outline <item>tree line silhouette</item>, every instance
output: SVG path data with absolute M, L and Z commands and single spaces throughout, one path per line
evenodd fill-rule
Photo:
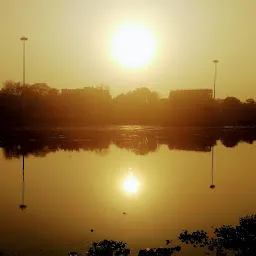
M 256 104 L 253 99 L 249 99 L 242 103 L 238 98 L 228 97 L 223 100 L 216 100 L 204 93 L 205 90 L 198 90 L 194 93 L 185 91 L 178 93 L 171 91 L 168 98 L 160 98 L 157 92 L 149 90 L 148 88 L 140 88 L 112 97 L 109 90 L 106 86 L 92 87 L 86 87 L 82 89 L 64 89 L 60 91 L 55 88 L 50 87 L 44 83 L 27 84 L 23 85 L 19 82 L 9 81 L 5 81 L 0 92 L 0 110 L 1 126 L 11 127 L 14 126 L 72 126 L 103 125 L 129 125 L 134 124 L 149 125 L 174 126 L 256 126 Z
M 190 128 L 169 128 L 131 127 L 106 127 L 79 128 L 47 129 L 4 129 L 0 130 L 0 145 L 3 149 L 4 154 L 6 158 L 10 158 L 31 155 L 42 157 L 51 152 L 55 152 L 59 150 L 70 151 L 94 151 L 100 154 L 105 154 L 110 146 L 114 145 L 122 149 L 128 150 L 138 155 L 145 155 L 151 152 L 155 152 L 160 145 L 167 145 L 170 150 L 182 150 L 193 151 L 210 152 L 212 147 L 214 147 L 219 139 L 225 147 L 235 147 L 241 141 L 252 144 L 256 139 L 256 128 Z

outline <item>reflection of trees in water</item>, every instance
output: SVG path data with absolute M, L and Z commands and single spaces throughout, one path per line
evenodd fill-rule
M 207 136 L 207 137 L 203 135 L 193 135 L 188 138 L 189 137 L 184 137 L 174 136 L 167 139 L 166 144 L 167 144 L 169 149 L 172 150 L 174 149 L 179 150 L 196 151 L 209 152 L 211 151 L 211 147 L 216 143 L 216 140 L 213 138 Z
M 113 140 L 113 142 L 117 147 L 131 151 L 139 155 L 145 155 L 149 153 L 150 152 L 154 152 L 157 150 L 158 146 L 158 142 L 156 136 L 154 136 L 147 134 L 140 135 L 136 134 L 138 135 L 132 135 L 128 136 L 124 135 L 125 136 L 120 136 L 117 138 Z
M 248 128 L 249 129 L 236 129 L 230 130 L 228 129 L 223 131 L 220 135 L 220 139 L 223 145 L 227 147 L 234 147 L 238 145 L 238 143 L 242 141 L 251 144 L 256 140 L 256 130 L 251 128 L 252 129 Z
M 50 147 L 47 145 L 44 146 L 39 144 L 35 143 L 32 145 L 28 141 L 26 144 L 26 142 L 22 144 L 23 150 L 22 152 L 18 149 L 16 145 L 10 145 L 12 144 L 4 145 L 3 149 L 4 157 L 7 159 L 16 158 L 20 158 L 24 154 L 25 157 L 29 156 L 27 155 L 32 155 L 36 157 L 45 157 L 48 153 L 53 152 L 55 152 L 59 150 L 59 148 L 56 148 Z
M 17 150 L 17 145 L 12 145 L 14 146 L 8 145 L 9 146 L 3 145 L 3 150 L 4 148 L 3 153 L 5 158 L 8 159 L 14 158 L 18 158 L 20 157 L 20 153 L 18 149 Z
M 159 135 L 161 136 L 159 139 L 160 144 L 164 144 L 167 145 L 170 150 L 182 150 L 193 151 L 210 152 L 213 145 L 215 145 L 218 138 L 218 130 L 214 129 L 196 128 L 184 128 L 180 127 L 182 128 L 170 128 L 165 132 L 160 133 Z
M 109 150 L 107 149 L 97 149 L 93 151 L 98 155 L 103 156 L 104 156 L 108 154 L 109 152 Z
M 170 150 L 184 150 L 193 151 L 210 152 L 218 139 L 227 147 L 231 147 L 235 146 L 241 141 L 252 143 L 256 140 L 256 134 L 255 129 L 210 129 L 168 128 L 160 130 L 145 130 L 141 129 L 116 130 L 106 129 L 102 130 L 84 129 L 55 130 L 21 131 L 0 133 L 1 146 L 3 149 L 5 158 L 18 158 L 24 154 L 24 156 L 33 155 L 37 157 L 44 157 L 49 153 L 61 150 L 66 151 L 93 151 L 100 155 L 106 155 L 111 144 L 139 155 L 145 155 L 151 152 L 155 152 L 160 145 L 167 145 Z

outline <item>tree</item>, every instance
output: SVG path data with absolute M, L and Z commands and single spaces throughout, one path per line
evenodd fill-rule
M 240 218 L 239 225 L 234 227 L 230 225 L 224 225 L 220 228 L 216 228 L 214 232 L 215 237 L 210 239 L 206 231 L 200 230 L 190 233 L 186 230 L 180 234 L 179 239 L 183 242 L 187 244 L 191 244 L 195 247 L 203 247 L 208 249 L 207 255 L 210 255 L 210 251 L 215 255 L 220 256 L 229 255 L 228 253 L 232 252 L 232 255 L 237 256 L 251 256 L 256 255 L 256 215 L 251 215 Z
M 123 255 L 124 256 L 128 256 L 130 253 L 130 249 L 126 249 L 126 243 L 119 241 L 107 240 L 103 240 L 99 242 L 93 242 L 87 253 L 88 256 L 119 256 Z M 178 246 L 174 247 L 153 248 L 149 249 L 141 250 L 138 252 L 138 256 L 169 256 L 175 253 L 176 252 L 180 252 L 182 247 Z M 81 255 L 76 252 L 72 252 L 68 254 L 70 255 L 68 256 L 76 256 Z
M 255 104 L 256 103 L 254 99 L 250 98 L 246 100 L 246 103 L 249 104 Z
M 158 108 L 159 104 L 159 97 L 157 93 L 147 88 L 143 87 L 142 88 L 138 88 L 125 94 L 121 94 L 114 99 L 114 119 L 117 123 L 136 124 L 147 124 L 149 123 L 154 124 L 158 118 L 159 114 Z
M 22 94 L 23 86 L 20 82 L 15 82 L 11 80 L 8 80 L 3 83 L 3 87 L 1 91 L 2 94 L 7 95 L 20 96 Z
M 91 245 L 93 245 L 88 251 L 87 255 L 90 256 L 117 256 L 121 255 L 126 256 L 130 254 L 130 250 L 126 248 L 126 243 L 120 241 L 120 242 L 115 241 L 111 240 L 104 240 L 97 243 L 95 242 Z
M 169 256 L 177 252 L 179 252 L 181 251 L 181 247 L 179 246 L 174 246 L 176 247 L 166 248 L 168 247 L 159 248 L 155 248 L 143 250 L 140 250 L 138 256 Z
M 235 107 L 240 105 L 241 103 L 241 101 L 235 97 L 228 97 L 224 99 L 223 103 L 222 103 L 224 107 Z

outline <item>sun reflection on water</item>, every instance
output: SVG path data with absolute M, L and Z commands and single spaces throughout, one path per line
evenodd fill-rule
M 138 192 L 140 185 L 140 184 L 136 176 L 135 176 L 131 173 L 124 179 L 123 184 L 123 189 L 129 194 L 136 194 Z

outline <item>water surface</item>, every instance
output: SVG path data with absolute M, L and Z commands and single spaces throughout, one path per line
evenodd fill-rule
M 256 175 L 256 146 L 253 141 L 236 143 L 234 147 L 227 147 L 218 138 L 213 139 L 210 135 L 195 132 L 191 135 L 179 137 L 176 133 L 168 136 L 144 131 L 140 133 L 127 129 L 113 135 L 99 132 L 93 139 L 89 135 L 77 137 L 54 136 L 48 140 L 30 136 L 29 140 L 17 136 L 12 139 L 2 139 L 2 146 L 0 154 L 0 196 L 1 208 L 0 219 L 1 235 L 0 250 L 14 254 L 25 255 L 66 255 L 70 251 L 86 250 L 90 247 L 86 242 L 106 239 L 122 240 L 127 242 L 133 253 L 140 248 L 163 246 L 166 239 L 171 239 L 180 244 L 176 239 L 183 229 L 193 230 L 202 229 L 212 232 L 212 227 L 228 224 L 236 224 L 239 217 L 256 212 L 256 189 L 255 185 Z M 124 182 L 131 176 L 140 184 L 134 188 L 131 181 L 130 190 L 125 191 Z M 24 154 L 24 181 L 23 183 L 22 159 Z M 188 255 L 186 247 L 184 252 L 176 255 Z M 229 141 L 235 138 L 229 135 Z M 25 209 L 20 209 L 21 204 Z M 211 154 L 214 147 L 214 155 Z M 212 184 L 215 188 L 211 189 Z

